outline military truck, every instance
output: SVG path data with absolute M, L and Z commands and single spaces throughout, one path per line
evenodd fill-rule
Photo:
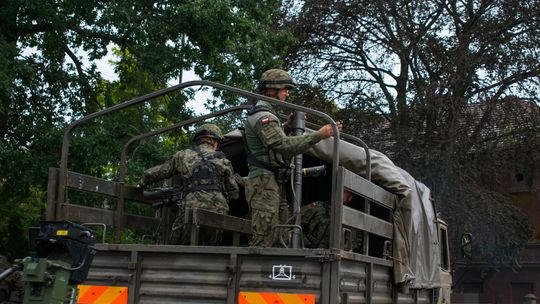
M 114 241 L 106 243 L 105 238 L 93 247 L 97 250 L 85 282 L 79 285 L 79 303 L 330 303 L 450 303 L 451 273 L 448 248 L 447 225 L 438 217 L 428 188 L 397 167 L 383 154 L 370 149 L 358 138 L 339 132 L 333 119 L 322 112 L 210 81 L 191 81 L 154 92 L 84 117 L 72 123 L 65 132 L 59 168 L 49 168 L 47 221 L 70 221 L 108 231 L 114 230 Z M 265 100 L 288 113 L 292 111 L 309 114 L 333 125 L 336 136 L 320 143 L 295 161 L 296 169 L 292 175 L 294 211 L 301 205 L 317 200 L 330 201 L 330 245 L 326 248 L 303 248 L 301 226 L 292 224 L 273 228 L 284 229 L 297 236 L 295 242 L 283 248 L 256 248 L 247 246 L 252 224 L 247 217 L 245 197 L 231 203 L 231 215 L 222 215 L 198 209 L 187 209 L 186 221 L 191 227 L 191 245 L 169 245 L 165 243 L 175 211 L 174 204 L 159 204 L 155 216 L 144 216 L 128 213 L 125 207 L 128 202 L 156 205 L 156 201 L 145 196 L 142 189 L 126 184 L 127 153 L 132 146 L 146 138 L 234 113 L 241 115 L 251 107 L 248 103 L 187 120 L 131 138 L 120 152 L 119 180 L 107 180 L 71 171 L 68 167 L 70 140 L 76 128 L 95 119 L 142 103 L 153 104 L 157 98 L 176 91 L 202 86 L 237 94 L 247 100 Z M 241 130 L 235 129 L 228 133 L 221 149 L 231 161 L 236 172 L 246 176 L 247 168 Z M 197 246 L 199 227 L 212 227 L 224 230 L 224 246 Z M 72 199 L 74 192 L 94 193 L 114 203 L 104 208 L 88 207 Z M 121 243 L 121 235 L 128 229 L 132 231 L 151 231 L 153 237 L 144 236 L 135 244 Z M 326 165 L 326 175 L 304 178 L 298 169 Z M 341 203 L 344 188 L 354 193 L 353 203 L 345 206 Z M 352 237 L 362 238 L 361 246 L 352 246 Z

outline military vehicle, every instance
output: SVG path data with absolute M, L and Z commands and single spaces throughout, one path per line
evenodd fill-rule
M 114 106 L 74 121 L 65 132 L 59 168 L 49 168 L 47 221 L 69 221 L 100 230 L 114 231 L 114 241 L 97 240 L 93 247 L 96 251 L 86 279 L 79 286 L 78 303 L 325 303 L 450 303 L 451 274 L 446 223 L 438 217 L 428 188 L 397 167 L 384 154 L 369 149 L 359 138 L 338 132 L 334 120 L 322 112 L 209 81 L 191 81 L 167 88 Z M 146 196 L 142 189 L 126 183 L 127 153 L 132 146 L 146 138 L 234 113 L 244 114 L 251 104 L 236 106 L 184 121 L 134 137 L 124 144 L 121 154 L 118 180 L 107 180 L 71 171 L 68 167 L 70 140 L 76 128 L 95 119 L 145 102 L 151 105 L 161 96 L 198 85 L 237 94 L 247 100 L 267 100 L 285 113 L 306 113 L 333 125 L 336 137 L 321 141 L 307 153 L 296 158 L 292 179 L 292 199 L 295 210 L 301 205 L 317 200 L 330 201 L 331 210 L 330 241 L 328 248 L 304 248 L 299 223 L 273 228 L 291 231 L 293 242 L 281 248 L 254 248 L 247 245 L 251 229 L 245 197 L 231 203 L 231 211 L 228 216 L 197 209 L 188 209 L 185 220 L 191 225 L 191 245 L 166 245 L 175 206 L 165 199 L 167 191 L 163 190 L 163 195 Z M 241 130 L 229 131 L 221 148 L 233 164 L 235 171 L 245 176 L 248 172 Z M 199 227 L 212 227 L 224 230 L 224 246 L 197 246 Z M 107 198 L 107 208 L 90 207 L 80 204 L 68 194 L 75 192 L 93 193 Z M 156 206 L 156 216 L 144 216 L 128 213 L 125 206 L 129 201 Z M 152 237 L 144 236 L 135 244 L 121 243 L 122 233 L 128 231 L 152 231 Z M 324 164 L 327 174 L 315 177 L 303 176 L 304 168 L 318 167 L 320 172 Z M 344 188 L 354 193 L 353 202 L 345 207 L 341 202 Z M 351 238 L 361 236 L 361 246 L 352 246 Z M 297 127 L 305 128 L 300 117 Z

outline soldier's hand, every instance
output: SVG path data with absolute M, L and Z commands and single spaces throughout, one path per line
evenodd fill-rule
M 334 135 L 334 132 L 331 124 L 327 124 L 322 127 L 317 131 L 322 138 L 325 139 L 330 137 Z M 342 125 L 340 121 L 339 121 L 335 123 L 337 128 L 340 132 L 342 129 Z
M 244 178 L 237 173 L 235 173 L 234 176 L 235 180 L 239 186 L 244 187 L 245 187 L 245 182 Z

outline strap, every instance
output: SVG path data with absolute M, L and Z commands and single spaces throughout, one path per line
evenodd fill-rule
M 247 146 L 248 145 L 244 145 L 245 147 L 247 159 L 247 163 L 256 167 L 257 167 L 271 171 L 273 171 L 273 169 L 270 163 L 257 159 L 253 153 L 251 152 Z
M 221 151 L 216 151 L 211 155 L 210 154 L 209 159 L 218 158 L 223 159 L 221 158 L 225 158 L 225 154 Z
M 198 145 L 194 144 L 193 146 L 192 144 L 192 148 L 198 155 L 200 157 L 204 160 L 208 160 L 207 159 L 202 152 L 202 151 Z
M 202 152 L 202 151 L 199 146 L 195 145 L 193 145 L 192 148 L 204 161 L 216 158 L 221 158 L 219 159 L 225 158 L 225 154 L 221 151 L 216 151 L 212 153 L 212 154 L 208 156 L 204 156 L 204 155 Z
M 202 184 L 198 185 L 194 185 L 188 188 L 186 192 L 189 193 L 196 191 L 204 191 L 202 190 L 211 191 L 221 191 L 221 187 L 219 185 L 215 184 Z
M 250 116 L 258 112 L 265 111 L 269 111 L 265 107 L 254 105 L 249 109 L 248 108 L 247 115 Z
M 258 87 L 259 91 L 263 89 L 266 85 L 273 85 L 288 84 L 293 86 L 296 87 L 296 83 L 292 80 L 260 80 L 258 84 Z

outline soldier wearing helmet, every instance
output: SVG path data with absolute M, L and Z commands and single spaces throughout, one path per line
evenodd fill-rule
M 204 124 L 195 132 L 193 136 L 193 140 L 198 146 L 201 142 L 205 142 L 213 146 L 213 145 L 218 144 L 214 150 L 216 150 L 223 140 L 223 136 L 220 128 L 214 124 Z
M 262 74 L 260 79 L 258 83 L 258 88 L 259 92 L 263 92 L 263 90 L 272 88 L 275 89 L 292 89 L 296 88 L 296 84 L 294 80 L 286 71 L 279 69 L 271 69 L 266 71 Z
M 250 245 L 254 246 L 271 247 L 279 244 L 272 234 L 272 227 L 281 224 L 289 224 L 289 206 L 286 198 L 285 185 L 287 181 L 290 159 L 296 155 L 304 152 L 321 140 L 333 135 L 332 125 L 325 125 L 315 132 L 297 136 L 290 136 L 286 135 L 282 124 L 278 118 L 275 110 L 269 102 L 259 100 L 248 112 L 248 116 L 244 126 L 247 149 L 249 172 L 245 185 L 245 194 L 251 209 L 253 234 Z M 278 69 L 270 69 L 263 73 L 258 84 L 258 89 L 261 94 L 283 101 L 289 96 L 289 90 L 295 88 L 296 84 L 291 76 L 286 71 Z M 338 123 L 339 130 L 342 124 Z
M 221 129 L 213 124 L 203 124 L 194 134 L 192 138 L 193 145 L 191 149 L 179 151 L 171 158 L 163 164 L 150 168 L 143 173 L 139 184 L 142 188 L 153 182 L 173 177 L 179 182 L 183 198 L 177 202 L 179 207 L 178 214 L 173 224 L 169 244 L 189 244 L 189 232 L 184 222 L 185 208 L 199 208 L 227 215 L 229 208 L 229 199 L 237 199 L 239 195 L 239 187 L 235 179 L 233 168 L 230 162 L 222 152 L 216 151 L 223 139 Z M 201 227 L 199 241 L 203 245 L 220 245 L 222 231 L 210 228 Z

